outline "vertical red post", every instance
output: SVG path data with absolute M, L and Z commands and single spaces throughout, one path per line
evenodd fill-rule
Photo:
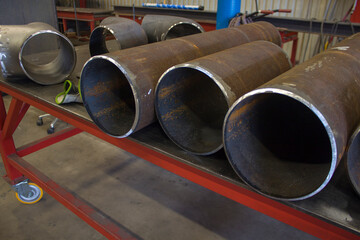
M 86 0 L 79 0 L 79 7 L 82 8 L 86 8 Z
M 350 21 L 354 23 L 359 23 L 360 21 L 360 6 L 359 2 L 355 1 L 356 4 L 355 9 L 350 18 Z
M 9 164 L 8 160 L 8 156 L 11 154 L 16 153 L 16 150 L 12 135 L 21 119 L 25 113 L 23 115 L 22 111 L 27 110 L 26 105 L 21 101 L 17 99 L 13 98 L 12 100 L 6 117 L 2 114 L 0 118 L 3 122 L 2 127 L 0 134 L 0 151 L 6 172 L 6 177 L 14 184 L 16 180 L 22 177 L 22 173 Z M 1 113 L 5 113 L 5 108 L 3 103 L 3 99 L 1 97 L 0 109 Z
M 62 19 L 63 25 L 63 32 L 65 33 L 66 32 L 68 28 L 67 25 L 67 20 L 66 19 Z
M 293 39 L 292 50 L 291 54 L 291 58 L 290 60 L 293 66 L 295 66 L 296 62 L 296 54 L 297 52 L 298 38 L 296 33 L 296 38 Z
M 3 127 L 6 117 L 6 111 L 5 106 L 4 104 L 2 94 L 3 94 L 0 90 L 0 132 L 3 128 Z
M 95 26 L 95 20 L 93 20 L 89 22 L 90 26 L 91 32 L 94 30 Z

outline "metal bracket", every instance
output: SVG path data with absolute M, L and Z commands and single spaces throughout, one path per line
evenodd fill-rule
M 31 197 L 31 196 L 33 193 L 30 188 L 28 182 L 30 181 L 27 179 L 14 185 L 12 187 L 19 195 L 27 197 Z

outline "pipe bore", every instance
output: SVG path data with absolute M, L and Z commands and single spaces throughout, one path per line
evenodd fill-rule
M 226 95 L 221 89 L 213 78 L 200 70 L 193 68 L 183 67 L 173 68 L 173 69 L 165 74 L 161 79 L 161 86 L 157 88 L 157 94 L 156 108 L 162 127 L 170 138 L 178 145 L 188 151 L 196 153 L 202 153 L 215 152 L 222 147 L 222 141 L 221 136 L 223 120 L 230 104 Z
M 222 148 L 222 127 L 227 110 L 237 98 L 290 69 L 291 65 L 286 53 L 278 46 L 266 41 L 255 41 L 200 58 L 172 67 L 164 73 L 157 84 L 155 96 L 155 108 L 159 122 L 170 139 L 183 149 L 194 154 L 205 155 L 211 154 Z
M 169 28 L 169 30 L 162 36 L 162 40 L 167 40 L 180 37 L 186 36 L 203 32 L 205 31 L 197 24 L 184 22 L 180 22 L 180 23 L 175 24 Z
M 360 128 L 358 127 L 351 138 L 349 142 L 349 146 L 347 154 L 346 163 L 348 175 L 352 184 L 352 185 L 356 192 L 360 195 L 360 143 Z
M 111 33 L 111 31 L 103 27 L 96 27 L 91 34 L 89 45 L 90 47 L 90 52 L 91 56 L 100 55 L 105 53 L 117 51 L 121 49 L 120 43 L 115 40 L 115 36 Z
M 73 70 L 76 62 L 75 58 L 75 54 L 73 46 L 69 40 L 58 33 L 54 32 L 44 31 L 31 35 L 23 44 L 19 53 L 20 65 L 26 75 L 31 79 L 39 84 L 48 85 L 62 82 L 65 78 L 69 76 Z M 29 54 L 32 46 L 41 46 L 45 41 L 53 42 L 56 46 L 46 52 L 42 52 Z
M 146 15 L 143 20 L 141 25 L 148 37 L 149 43 L 167 40 L 175 38 L 182 37 L 190 35 L 204 32 L 204 30 L 200 24 L 195 21 L 191 19 L 173 16 L 161 15 Z
M 136 100 L 132 87 L 129 83 L 125 74 L 121 71 L 121 67 L 115 62 L 105 56 L 100 56 L 87 63 L 87 67 L 83 69 L 81 77 L 87 79 L 87 84 L 81 92 L 87 94 L 82 94 L 83 101 L 91 117 L 97 126 L 107 134 L 115 136 L 123 135 L 125 136 L 130 134 L 134 124 L 136 125 Z M 97 70 L 102 68 L 102 71 Z
M 320 191 L 328 183 L 328 178 L 335 169 L 336 163 L 332 158 L 333 152 L 337 153 L 330 143 L 334 141 L 333 133 L 329 130 L 328 124 L 320 112 L 303 99 L 288 92 L 272 89 L 255 91 L 244 96 L 230 109 L 225 121 L 224 132 L 224 140 L 225 148 L 229 161 L 242 179 L 255 189 L 266 195 L 270 195 L 274 198 L 293 200 L 303 199 Z

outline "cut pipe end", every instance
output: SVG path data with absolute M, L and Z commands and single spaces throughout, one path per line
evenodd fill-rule
M 97 26 L 92 32 L 90 36 L 89 47 L 91 56 L 94 56 L 103 54 L 122 49 L 121 48 L 121 47 L 115 36 L 113 35 L 112 30 L 105 26 Z M 114 39 L 113 43 L 114 43 L 112 47 L 108 47 L 106 43 L 107 42 L 107 38 Z
M 105 55 L 91 57 L 85 64 L 82 70 L 80 83 L 80 87 L 84 105 L 89 115 L 95 123 L 101 130 L 110 135 L 116 137 L 121 138 L 129 136 L 136 128 L 139 118 L 139 104 L 136 91 L 132 83 L 130 82 L 126 72 L 115 60 Z
M 19 59 L 20 65 L 26 75 L 35 82 L 44 85 L 50 85 L 63 82 L 72 72 L 76 63 L 76 55 L 75 50 L 70 40 L 58 32 L 50 30 L 42 30 L 31 35 L 24 41 L 19 52 Z M 35 45 L 41 46 L 44 40 L 53 42 L 55 47 L 52 50 L 45 53 L 32 53 L 30 58 L 26 56 L 26 52 L 29 52 L 31 47 Z
M 204 30 L 200 25 L 190 22 L 178 22 L 170 27 L 167 31 L 167 32 L 162 35 L 161 37 L 161 41 L 168 40 L 180 37 L 182 37 L 195 34 L 204 32 Z
M 183 149 L 194 154 L 205 155 L 212 154 L 222 148 L 222 127 L 224 118 L 229 107 L 228 99 L 226 93 L 217 82 L 216 78 L 205 70 L 199 67 L 187 64 L 183 64 L 171 68 L 164 73 L 160 79 L 156 89 L 155 108 L 160 124 L 170 139 Z
M 347 154 L 346 163 L 347 167 L 348 175 L 355 191 L 360 195 L 360 128 L 357 128 L 357 129 L 353 135 L 350 140 L 349 148 Z
M 249 185 L 257 191 L 269 197 L 282 200 L 301 200 L 312 196 L 321 191 L 331 179 L 337 164 L 337 150 L 334 135 L 322 114 L 311 104 L 300 96 L 288 91 L 272 88 L 265 88 L 255 90 L 245 95 L 235 102 L 226 115 L 223 132 L 224 147 L 229 160 L 237 174 Z

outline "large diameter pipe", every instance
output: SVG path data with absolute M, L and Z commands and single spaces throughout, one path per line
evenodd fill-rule
M 133 47 L 143 45 L 148 43 L 147 35 L 140 25 L 136 22 L 132 20 L 126 18 L 116 17 L 108 17 L 103 20 L 98 27 L 93 30 L 90 36 L 89 47 L 91 56 L 103 54 L 110 52 L 110 50 L 107 46 L 106 42 L 107 38 L 111 38 L 115 39 L 116 46 L 114 46 L 115 50 L 124 49 Z
M 290 200 L 298 200 L 305 199 L 314 195 L 322 190 L 330 180 L 344 152 L 349 137 L 360 120 L 360 34 L 356 34 L 330 49 L 297 66 L 273 80 L 246 94 L 234 103 L 228 112 L 225 120 L 223 132 L 224 147 L 229 160 L 237 174 L 254 189 L 272 198 Z
M 278 46 L 268 41 L 256 41 L 222 51 L 175 66 L 166 71 L 159 80 L 155 93 L 155 108 L 158 119 L 165 132 L 172 141 L 185 150 L 194 154 L 205 155 L 212 154 L 222 148 L 222 128 L 225 116 L 229 108 L 239 97 L 278 76 L 291 68 L 291 64 L 286 53 Z
M 191 19 L 181 17 L 162 15 L 145 15 L 142 22 L 141 26 L 145 31 L 148 37 L 149 43 L 157 42 L 171 39 L 185 36 L 204 32 L 204 30 L 200 24 L 195 21 Z
M 346 157 L 346 167 L 349 178 L 352 185 L 357 194 L 360 196 L 360 125 L 354 132 L 349 142 L 349 144 Z
M 168 68 L 181 63 L 249 42 L 261 39 L 271 41 L 279 45 L 281 44 L 281 39 L 277 30 L 273 25 L 263 22 L 259 22 L 238 27 L 197 34 L 161 42 L 136 47 L 93 57 L 87 61 L 82 70 L 80 85 L 84 104 L 89 115 L 99 128 L 110 135 L 118 137 L 125 137 L 155 121 L 154 100 L 155 87 L 160 77 Z
M 56 84 L 65 80 L 73 71 L 76 61 L 76 56 L 74 48 L 71 42 L 66 37 L 49 25 L 41 22 L 36 22 L 25 25 L 0 25 L 0 60 L 2 76 L 6 79 L 27 77 L 39 84 L 46 85 Z

